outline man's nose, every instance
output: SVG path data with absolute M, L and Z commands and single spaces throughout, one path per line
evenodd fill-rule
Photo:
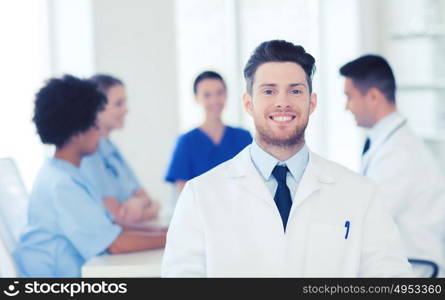
M 276 99 L 275 106 L 278 107 L 285 108 L 290 106 L 290 100 L 287 94 L 288 93 L 283 92 L 278 94 Z

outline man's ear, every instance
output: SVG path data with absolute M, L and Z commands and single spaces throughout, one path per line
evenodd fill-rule
M 367 94 L 367 98 L 370 111 L 376 112 L 384 103 L 387 103 L 386 96 L 377 88 L 373 87 L 368 90 Z
M 315 93 L 311 93 L 310 97 L 309 110 L 309 114 L 311 115 L 315 110 L 317 106 L 317 94 Z
M 253 101 L 252 96 L 248 93 L 244 93 L 243 96 L 243 104 L 246 111 L 251 117 L 253 113 Z
M 377 103 L 382 97 L 382 93 L 377 88 L 373 87 L 368 90 L 367 95 L 369 99 L 373 103 Z

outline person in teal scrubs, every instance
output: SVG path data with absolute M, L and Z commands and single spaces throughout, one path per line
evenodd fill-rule
M 166 181 L 176 184 L 179 193 L 187 181 L 206 172 L 220 164 L 232 158 L 248 145 L 252 143 L 252 138 L 249 132 L 243 129 L 227 126 L 222 121 L 222 114 L 227 98 L 227 92 L 226 85 L 222 77 L 218 73 L 211 71 L 205 71 L 197 76 L 195 80 L 193 89 L 196 100 L 204 110 L 205 114 L 205 120 L 200 126 L 180 136 L 177 141 L 167 173 L 165 177 Z
M 96 151 L 99 142 L 100 134 L 96 123 L 97 113 L 105 107 L 106 100 L 93 83 L 68 75 L 61 78 L 53 78 L 37 93 L 33 120 L 41 140 L 45 144 L 56 145 L 55 156 L 47 160 L 40 170 L 34 183 L 30 197 L 28 216 L 28 223 L 13 254 L 21 277 L 80 277 L 81 267 L 91 257 L 106 253 L 120 253 L 162 247 L 165 245 L 165 229 L 148 228 L 144 231 L 135 231 L 134 228 L 119 226 L 115 224 L 103 205 L 99 194 L 79 170 L 80 162 L 83 157 Z
M 102 199 L 105 199 L 105 204 L 115 220 L 121 223 L 139 223 L 157 217 L 160 206 L 157 202 L 151 200 L 147 193 L 142 187 L 133 171 L 126 161 L 121 153 L 110 139 L 110 133 L 114 130 L 123 128 L 124 124 L 124 119 L 127 113 L 127 99 L 124 85 L 121 80 L 112 76 L 104 74 L 97 74 L 90 78 L 90 81 L 96 84 L 99 91 L 105 95 L 107 99 L 105 108 L 98 116 L 98 125 L 100 130 L 101 136 L 98 149 L 94 154 L 83 157 L 81 164 L 81 171 L 88 180 L 97 190 L 100 194 Z

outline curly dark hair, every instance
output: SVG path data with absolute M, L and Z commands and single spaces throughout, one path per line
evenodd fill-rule
M 44 144 L 53 144 L 60 149 L 74 135 L 85 132 L 95 125 L 98 112 L 102 110 L 106 103 L 106 99 L 104 95 L 97 90 L 97 86 L 93 83 L 70 75 L 66 75 L 61 78 L 52 78 L 48 80 L 44 87 L 41 88 L 36 95 L 33 121 L 36 126 L 38 135 Z

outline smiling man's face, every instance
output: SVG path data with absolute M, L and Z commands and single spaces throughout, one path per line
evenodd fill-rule
M 292 62 L 270 62 L 260 65 L 256 70 L 252 87 L 252 95 L 248 94 L 244 94 L 244 105 L 246 110 L 252 117 L 255 124 L 258 142 L 274 146 L 285 147 L 290 147 L 298 144 L 304 140 L 304 132 L 308 123 L 309 116 L 314 110 L 316 106 L 316 95 L 310 93 L 305 72 L 301 66 Z

